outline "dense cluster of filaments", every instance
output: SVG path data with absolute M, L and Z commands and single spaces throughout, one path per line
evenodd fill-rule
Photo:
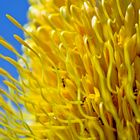
M 13 18 L 7 14 L 8 19 L 25 32 L 26 40 L 21 39 L 18 35 L 14 35 L 15 39 L 22 44 L 24 53 L 22 56 L 9 44 L 2 38 L 0 38 L 0 43 L 19 57 L 18 63 L 11 58 L 1 55 L 0 57 L 14 65 L 17 69 L 20 76 L 18 81 L 12 77 L 9 73 L 0 68 L 0 73 L 7 79 L 3 81 L 9 88 L 10 95 L 0 88 L 0 95 L 5 95 L 12 102 L 17 106 L 15 110 L 8 101 L 5 101 L 1 96 L 0 101 L 0 106 L 4 109 L 0 113 L 0 136 L 4 140 L 9 139 L 13 140 L 17 139 L 54 140 L 138 140 L 140 137 L 140 9 L 140 0 L 48 0 L 30 0 L 31 5 L 28 12 L 29 22 L 24 28 Z M 25 107 L 20 107 L 22 103 Z

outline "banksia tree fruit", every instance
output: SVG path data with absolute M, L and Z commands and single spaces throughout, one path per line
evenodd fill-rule
M 140 136 L 140 47 L 140 1 L 138 0 L 50 0 L 30 0 L 31 5 L 28 12 L 29 22 L 24 28 L 12 17 L 7 15 L 8 19 L 12 22 L 19 28 L 24 31 L 26 39 L 24 40 L 14 34 L 15 39 L 23 45 L 23 55 L 21 55 L 9 44 L 1 37 L 0 43 L 19 57 L 17 62 L 6 56 L 0 55 L 1 57 L 15 66 L 19 73 L 19 80 L 14 79 L 8 72 L 1 68 L 0 72 L 5 78 L 4 82 L 9 88 L 8 93 L 0 88 L 0 105 L 2 109 L 0 113 L 0 138 L 3 140 L 14 140 L 18 139 L 35 140 L 139 140 Z M 7 96 L 8 101 L 2 97 Z

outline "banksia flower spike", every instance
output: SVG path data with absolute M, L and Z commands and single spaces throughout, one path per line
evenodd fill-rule
M 18 62 L 6 56 L 0 55 L 0 57 L 14 65 L 19 73 L 19 80 L 15 79 L 7 72 L 0 67 L 0 74 L 5 77 L 4 83 L 9 87 L 9 92 L 0 89 L 0 105 L 2 109 L 0 113 L 0 138 L 3 140 L 16 140 L 20 139 L 31 140 L 140 140 L 140 49 L 140 1 L 138 0 L 50 0 L 30 0 L 31 5 L 28 12 L 29 22 L 24 28 L 11 16 L 7 14 L 7 18 L 25 33 L 25 40 L 14 34 L 15 39 L 23 45 L 23 55 L 21 55 L 9 44 L 2 38 L 0 38 L 0 43 L 18 56 Z M 7 97 L 8 101 L 3 99 L 3 95 Z M 11 102 L 15 104 L 16 108 L 12 106 Z

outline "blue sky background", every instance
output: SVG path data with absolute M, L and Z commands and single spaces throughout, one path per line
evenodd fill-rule
M 15 47 L 18 52 L 21 53 L 22 53 L 21 48 L 21 44 L 20 44 L 14 39 L 13 34 L 16 34 L 23 38 L 24 38 L 23 32 L 14 25 L 6 18 L 6 14 L 9 14 L 15 18 L 20 24 L 25 25 L 27 22 L 27 11 L 29 7 L 28 0 L 0 0 L 0 36 L 1 36 L 8 42 Z M 14 78 L 18 78 L 18 74 L 15 68 L 9 63 L 0 58 L 0 67 L 8 71 Z M 16 56 L 12 53 L 6 49 L 4 47 L 0 45 L 0 54 L 11 57 L 11 58 L 16 59 Z M 2 82 L 3 78 L 4 77 L 0 76 L 0 87 L 2 88 L 6 88 Z

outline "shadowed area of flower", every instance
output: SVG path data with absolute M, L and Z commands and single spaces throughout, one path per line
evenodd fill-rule
M 19 80 L 15 79 L 7 72 L 0 67 L 0 73 L 7 79 L 3 81 L 9 88 L 9 92 L 0 89 L 0 94 L 6 96 L 10 100 L 6 101 L 0 96 L 0 106 L 2 109 L 0 112 L 0 137 L 4 140 L 10 139 L 13 140 L 17 139 L 36 140 L 125 140 L 138 140 L 140 136 L 140 46 L 140 0 L 76 0 L 30 0 L 31 5 L 28 12 L 29 22 L 24 28 L 12 17 L 8 15 L 6 17 L 25 33 L 26 41 L 14 34 L 15 39 L 23 45 L 23 50 L 24 54 L 20 55 L 15 49 L 2 38 L 0 38 L 0 43 L 18 56 L 18 62 L 6 56 L 0 55 L 0 57 L 14 65 L 17 69 L 19 73 Z M 14 109 L 12 103 L 14 103 L 15 108 Z

